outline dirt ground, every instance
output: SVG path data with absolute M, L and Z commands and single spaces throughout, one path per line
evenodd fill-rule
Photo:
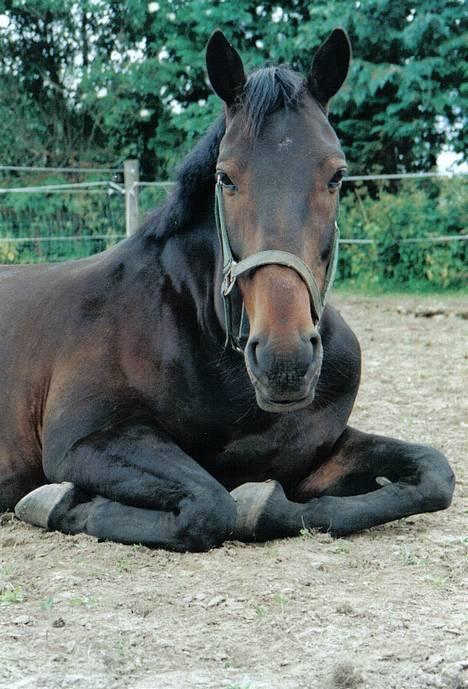
M 466 444 L 468 419 L 463 407 L 468 381 L 467 331 L 468 303 L 460 298 L 338 298 L 334 299 L 361 339 L 364 359 L 363 383 L 352 421 L 359 428 L 435 445 L 449 456 L 458 476 L 453 506 L 445 512 L 413 517 L 344 539 L 332 540 L 328 535 L 306 534 L 298 538 L 259 545 L 229 544 L 205 554 L 177 554 L 96 541 L 89 537 L 47 533 L 2 515 L 0 533 L 0 689 L 426 689 L 461 689 L 468 686 L 468 655 L 466 645 L 466 552 L 468 544 L 463 497 L 466 484 Z

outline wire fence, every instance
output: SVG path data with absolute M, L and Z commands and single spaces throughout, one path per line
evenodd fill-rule
M 174 186 L 171 181 L 139 181 L 138 174 L 129 181 L 125 178 L 126 168 L 58 168 L 15 166 L 0 166 L 0 263 L 57 261 L 87 256 L 110 247 L 135 230 L 135 224 L 153 208 L 162 204 Z M 451 188 L 466 180 L 466 173 L 404 173 L 348 176 L 343 183 L 345 218 L 340 219 L 343 247 L 379 245 L 380 237 L 363 233 L 363 227 L 372 224 L 372 198 L 376 201 L 380 191 L 397 182 L 401 187 L 408 185 L 431 185 L 432 194 L 437 193 L 442 199 L 451 193 Z M 454 228 L 449 222 L 444 226 L 428 227 L 417 236 L 398 236 L 398 243 L 426 246 L 433 243 L 442 244 L 466 242 L 468 237 L 463 227 Z M 134 226 L 129 228 L 129 203 L 133 204 L 133 220 Z M 63 175 L 71 176 L 65 180 Z
M 123 167 L 99 167 L 95 168 L 77 167 L 60 167 L 0 165 L 0 263 L 30 263 L 63 261 L 68 259 L 85 257 L 105 249 L 120 240 L 125 233 L 124 196 L 122 192 Z

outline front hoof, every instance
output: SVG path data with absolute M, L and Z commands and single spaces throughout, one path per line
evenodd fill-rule
M 269 481 L 258 483 L 247 483 L 243 484 L 231 491 L 231 495 L 235 500 L 237 508 L 237 515 L 235 529 L 232 538 L 243 542 L 265 540 L 264 536 L 261 532 L 259 525 L 261 519 L 264 524 L 265 518 L 277 501 L 282 504 L 286 499 L 282 486 L 277 481 L 269 480 Z
M 17 518 L 33 525 L 48 529 L 53 528 L 53 523 L 68 512 L 72 508 L 76 501 L 76 489 L 73 483 L 68 482 L 64 482 L 59 484 L 47 484 L 36 489 L 29 493 L 20 500 L 15 507 L 15 514 Z

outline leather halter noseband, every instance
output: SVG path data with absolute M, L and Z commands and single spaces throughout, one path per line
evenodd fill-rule
M 226 335 L 225 348 L 229 345 L 238 352 L 244 352 L 240 342 L 248 337 L 248 323 L 243 302 L 239 328 L 237 334 L 235 332 L 230 294 L 239 276 L 253 269 L 264 265 L 277 264 L 291 268 L 297 272 L 305 283 L 308 289 L 314 311 L 315 325 L 318 326 L 325 304 L 326 298 L 335 276 L 338 258 L 339 238 L 339 229 L 335 221 L 334 228 L 333 244 L 326 272 L 324 285 L 321 292 L 311 270 L 304 261 L 295 255 L 285 251 L 275 250 L 269 250 L 257 252 L 238 262 L 234 259 L 231 248 L 227 231 L 224 209 L 223 186 L 218 177 L 215 189 L 215 218 L 223 259 L 223 279 L 221 287 L 221 292 L 223 300 Z

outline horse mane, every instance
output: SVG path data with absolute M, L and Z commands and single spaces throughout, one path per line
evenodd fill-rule
M 175 188 L 165 203 L 150 214 L 144 222 L 139 231 L 146 239 L 164 240 L 178 232 L 190 229 L 189 225 L 206 211 L 207 202 L 213 203 L 215 175 L 220 143 L 225 131 L 225 116 L 221 115 L 178 167 L 175 179 Z M 245 134 L 252 143 L 258 138 L 266 118 L 275 111 L 286 108 L 296 109 L 300 102 L 304 87 L 303 77 L 285 66 L 260 68 L 251 73 L 246 82 L 239 106 L 244 115 Z

